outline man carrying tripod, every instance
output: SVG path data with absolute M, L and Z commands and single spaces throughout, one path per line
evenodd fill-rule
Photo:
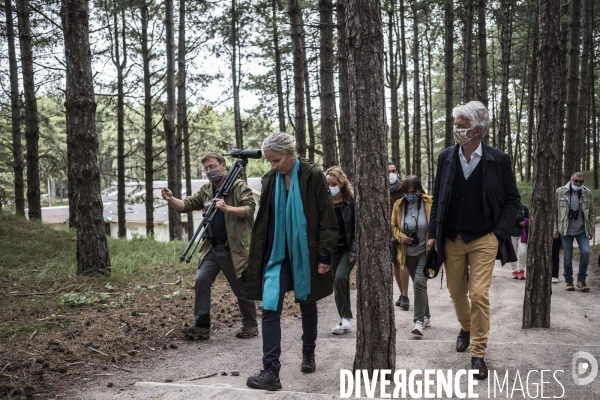
M 211 287 L 219 272 L 222 271 L 238 300 L 243 326 L 236 333 L 237 338 L 249 338 L 258 335 L 255 301 L 244 299 L 244 284 L 240 276 L 248 261 L 248 253 L 254 220 L 255 203 L 251 190 L 243 180 L 236 178 L 226 198 L 215 198 L 217 192 L 225 182 L 226 176 L 225 172 L 226 164 L 224 157 L 220 153 L 209 152 L 201 160 L 204 170 L 210 182 L 201 187 L 196 194 L 183 200 L 175 198 L 169 188 L 162 188 L 161 192 L 163 199 L 177 211 L 184 213 L 208 208 L 210 201 L 214 202 L 216 210 L 212 222 L 212 230 L 209 226 L 208 232 L 199 249 L 199 266 L 195 279 L 194 325 L 190 327 L 184 325 L 181 330 L 185 336 L 194 339 L 208 339 L 210 335 L 210 325 Z

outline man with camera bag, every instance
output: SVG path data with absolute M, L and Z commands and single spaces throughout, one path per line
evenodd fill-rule
M 520 198 L 512 170 L 510 157 L 505 153 L 481 142 L 488 129 L 490 113 L 480 101 L 472 101 L 466 104 L 455 107 L 453 111 L 455 145 L 444 150 L 439 154 L 429 228 L 428 246 L 434 246 L 438 254 L 438 265 L 445 264 L 448 290 L 461 328 L 456 344 L 456 351 L 463 352 L 471 345 L 471 368 L 479 371 L 473 376 L 478 379 L 487 379 L 488 371 L 484 361 L 490 329 L 490 309 L 489 292 L 496 257 L 503 263 L 518 261 L 512 245 L 509 230 L 514 223 Z
M 595 212 L 592 192 L 583 185 L 585 176 L 580 172 L 574 172 L 568 184 L 555 190 L 557 203 L 553 236 L 556 240 L 560 235 L 564 251 L 564 258 L 563 275 L 565 279 L 567 291 L 574 291 L 572 262 L 573 244 L 574 239 L 577 240 L 580 255 L 579 270 L 577 277 L 577 288 L 584 292 L 588 292 L 589 288 L 586 284 L 587 271 L 590 251 L 589 240 L 593 237 L 595 230 Z
M 244 298 L 244 284 L 241 278 L 242 270 L 247 266 L 249 246 L 254 220 L 255 201 L 251 190 L 243 180 L 236 179 L 226 198 L 215 198 L 217 192 L 226 180 L 226 163 L 222 154 L 210 152 L 205 155 L 201 161 L 209 182 L 201 187 L 197 193 L 183 200 L 174 198 L 168 187 L 161 190 L 162 197 L 178 212 L 186 213 L 195 210 L 205 210 L 213 201 L 217 210 L 213 216 L 211 232 L 208 233 L 199 250 L 199 267 L 196 274 L 195 284 L 194 323 L 191 327 L 184 325 L 181 330 L 186 337 L 194 339 L 208 339 L 210 335 L 210 325 L 211 287 L 219 272 L 222 271 L 238 300 L 243 326 L 236 333 L 237 338 L 249 338 L 258 335 L 255 301 Z

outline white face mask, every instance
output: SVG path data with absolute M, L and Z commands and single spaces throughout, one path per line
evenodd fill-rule
M 456 128 L 453 130 L 453 134 L 455 142 L 455 143 L 459 145 L 463 145 L 469 142 L 474 137 L 473 135 L 470 139 L 467 135 L 467 132 L 473 128 L 460 129 Z
M 571 187 L 573 191 L 581 191 L 583 188 L 583 186 L 576 186 L 572 184 L 571 183 Z
M 389 182 L 392 186 L 398 179 L 398 175 L 394 173 L 389 173 Z
M 332 197 L 334 197 L 338 195 L 340 191 L 340 188 L 337 186 L 330 186 L 329 189 L 330 192 Z

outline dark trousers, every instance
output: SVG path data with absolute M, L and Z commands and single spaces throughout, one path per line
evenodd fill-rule
M 334 253 L 332 257 L 332 265 L 334 276 L 334 286 L 335 300 L 340 318 L 353 319 L 351 308 L 350 293 L 350 287 L 349 278 L 356 261 L 350 262 L 349 259 L 349 250 L 342 253 Z
M 557 239 L 553 238 L 552 247 L 552 277 L 554 278 L 558 278 L 559 274 L 559 254 L 562 243 L 562 241 L 560 235 Z
M 240 311 L 242 315 L 242 320 L 243 326 L 253 327 L 257 326 L 255 301 L 244 298 L 244 284 L 241 279 L 237 279 L 229 250 L 225 244 L 214 244 L 209 252 L 205 257 L 197 271 L 195 281 L 195 297 L 194 308 L 195 326 L 200 327 L 210 327 L 211 288 L 220 270 L 224 274 L 232 290 L 237 298 Z
M 287 263 L 281 264 L 280 279 L 280 293 L 277 307 L 277 311 L 263 310 L 262 317 L 263 359 L 263 364 L 265 369 L 271 367 L 279 371 L 281 367 L 279 359 L 281 355 L 281 328 L 280 321 L 283 302 L 286 291 L 293 283 L 293 278 L 291 270 L 291 265 Z M 302 319 L 302 350 L 310 349 L 314 350 L 316 346 L 318 314 L 316 301 L 311 303 L 299 303 L 300 307 Z M 263 290 L 264 288 L 264 274 L 263 276 Z

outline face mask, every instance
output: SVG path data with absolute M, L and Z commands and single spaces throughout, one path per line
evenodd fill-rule
M 394 173 L 389 173 L 389 182 L 391 185 L 395 183 L 396 183 L 397 179 L 398 179 L 398 175 Z
M 334 197 L 338 195 L 340 191 L 340 188 L 337 186 L 328 187 L 332 197 Z
M 420 194 L 421 193 L 416 193 L 409 195 L 405 193 L 406 194 L 403 194 L 406 200 L 410 202 L 413 202 L 419 198 Z
M 210 182 L 215 184 L 221 181 L 221 180 L 223 176 L 219 170 L 214 170 L 216 171 L 211 171 L 206 173 L 207 177 Z
M 469 142 L 474 136 L 470 138 L 468 136 L 467 138 L 467 133 L 471 128 L 463 129 L 459 129 L 455 128 L 453 131 L 453 135 L 454 137 L 455 143 L 459 145 L 463 145 Z
M 581 191 L 583 188 L 583 186 L 576 186 L 572 184 L 571 183 L 571 187 L 573 191 Z

